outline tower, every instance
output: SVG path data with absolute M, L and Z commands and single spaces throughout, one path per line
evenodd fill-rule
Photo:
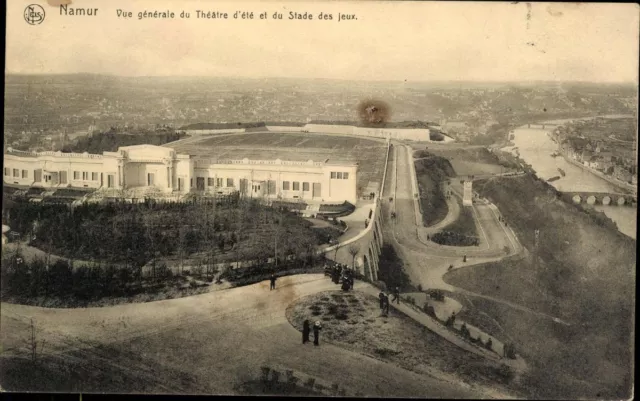
M 472 181 L 470 180 L 465 180 L 463 186 L 463 206 L 472 206 L 473 202 L 472 201 L 473 196 L 472 187 Z

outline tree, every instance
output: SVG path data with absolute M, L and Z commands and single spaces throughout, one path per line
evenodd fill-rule
M 35 364 L 37 361 L 38 356 L 42 353 L 45 344 L 45 340 L 38 344 L 36 332 L 36 327 L 32 319 L 30 319 L 30 331 L 28 341 L 28 346 L 30 353 L 32 363 Z M 40 346 L 38 350 L 38 345 Z
M 348 248 L 348 253 L 351 255 L 352 259 L 352 269 L 356 270 L 355 269 L 355 259 L 358 254 L 360 250 L 360 248 L 359 246 L 355 244 L 351 244 Z
M 187 238 L 187 231 L 184 227 L 180 227 L 178 231 L 179 231 L 178 240 L 178 253 L 180 265 L 180 274 L 182 275 L 184 260 L 187 254 L 187 249 L 188 245 Z

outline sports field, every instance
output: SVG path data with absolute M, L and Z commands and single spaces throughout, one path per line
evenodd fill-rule
M 270 160 L 277 159 L 295 161 L 323 161 L 328 160 L 332 162 L 355 162 L 359 164 L 357 179 L 358 196 L 360 196 L 370 183 L 380 183 L 384 166 L 386 145 L 384 142 L 361 138 L 332 135 L 301 133 L 261 132 L 223 135 L 210 135 L 192 138 L 173 144 L 164 145 L 174 149 L 180 153 L 219 159 L 235 159 Z

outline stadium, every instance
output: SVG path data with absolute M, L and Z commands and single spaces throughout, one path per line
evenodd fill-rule
M 146 144 L 120 147 L 117 151 L 100 154 L 49 152 L 25 152 L 9 148 L 4 155 L 5 162 L 3 176 L 5 189 L 15 195 L 26 196 L 37 202 L 92 202 L 110 200 L 117 198 L 135 202 L 150 198 L 159 200 L 182 201 L 198 195 L 208 196 L 236 194 L 280 204 L 313 215 L 322 210 L 336 210 L 337 205 L 344 205 L 344 213 L 361 199 L 367 200 L 379 190 L 389 134 L 386 139 L 379 135 L 371 137 L 350 133 L 308 133 L 297 127 L 297 133 L 284 127 L 262 127 L 258 132 L 236 130 L 219 133 L 189 132 L 188 138 L 160 146 Z

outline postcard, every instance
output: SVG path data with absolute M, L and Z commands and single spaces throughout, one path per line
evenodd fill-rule
M 634 388 L 636 260 L 639 27 L 638 4 L 401 1 L 15 0 L 7 2 L 0 311 L 0 389 L 4 392 L 33 392 L 358 397 L 574 399 L 630 399 Z

